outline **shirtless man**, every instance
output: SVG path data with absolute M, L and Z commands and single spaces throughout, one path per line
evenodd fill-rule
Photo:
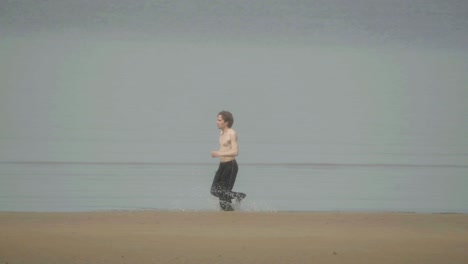
M 235 158 L 238 154 L 238 142 L 237 133 L 231 128 L 233 124 L 233 117 L 231 113 L 227 111 L 221 111 L 217 117 L 217 125 L 221 132 L 219 139 L 220 150 L 216 151 L 212 151 L 210 155 L 214 158 L 219 158 L 220 162 L 219 167 L 215 175 L 211 188 L 211 194 L 219 198 L 221 209 L 225 211 L 233 211 L 232 202 L 232 198 L 239 202 L 246 197 L 246 194 L 238 192 L 231 192 L 235 182 L 238 170 L 238 166 Z

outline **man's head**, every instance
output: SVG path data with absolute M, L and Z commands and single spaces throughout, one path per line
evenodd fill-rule
M 222 111 L 218 113 L 218 127 L 220 127 L 220 121 L 226 123 L 227 127 L 231 128 L 233 124 L 234 120 L 232 114 L 230 112 L 226 111 Z M 219 120 L 220 119 L 222 120 Z

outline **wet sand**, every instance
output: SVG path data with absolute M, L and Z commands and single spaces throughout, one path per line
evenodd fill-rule
M 251 212 L 187 212 L 141 211 L 135 212 L 44 213 L 0 213 L 0 263 L 207 263 L 465 263 L 468 258 L 468 214 L 362 213 L 313 213 L 279 212 L 275 213 Z

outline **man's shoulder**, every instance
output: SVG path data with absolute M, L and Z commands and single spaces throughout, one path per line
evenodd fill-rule
M 237 132 L 234 129 L 230 128 L 228 130 L 224 132 L 222 130 L 220 133 L 221 136 L 226 135 L 231 137 L 233 136 L 237 136 Z
M 230 128 L 228 132 L 229 135 L 233 137 L 237 137 L 237 133 L 234 129 Z

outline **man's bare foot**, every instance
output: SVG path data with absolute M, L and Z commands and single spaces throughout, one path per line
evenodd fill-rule
M 238 203 L 240 203 L 246 196 L 246 194 L 244 193 L 239 192 L 239 194 L 238 192 L 235 198 Z

